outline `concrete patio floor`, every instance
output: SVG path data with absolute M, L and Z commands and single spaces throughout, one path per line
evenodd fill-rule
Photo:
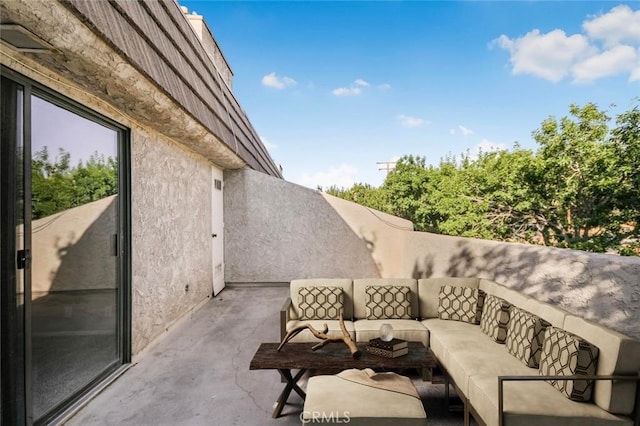
M 154 344 L 137 357 L 134 365 L 66 422 L 67 425 L 275 425 L 301 425 L 302 401 L 294 392 L 279 419 L 271 419 L 274 404 L 283 387 L 276 370 L 249 371 L 250 360 L 261 342 L 277 342 L 279 338 L 279 310 L 288 294 L 288 288 L 275 286 L 255 287 L 232 286 L 228 287 L 197 310 L 183 319 Z M 422 398 L 430 425 L 462 425 L 463 419 L 462 412 L 447 411 L 443 385 L 424 382 L 416 375 L 413 380 Z

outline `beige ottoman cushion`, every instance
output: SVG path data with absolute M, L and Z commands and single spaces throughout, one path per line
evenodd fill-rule
M 303 424 L 342 424 L 379 426 L 377 425 L 423 426 L 427 424 L 425 411 L 415 389 L 408 378 L 392 373 L 374 373 L 370 369 L 364 370 L 347 370 L 338 375 L 324 376 L 316 376 L 309 379 L 306 392 L 307 396 L 301 418 Z M 404 388 L 412 389 L 413 393 L 405 392 Z

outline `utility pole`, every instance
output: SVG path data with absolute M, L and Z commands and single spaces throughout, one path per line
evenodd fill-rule
M 382 166 L 377 169 L 380 171 L 386 171 L 387 176 L 391 170 L 395 167 L 396 163 L 397 162 L 392 161 L 388 161 L 386 162 L 377 162 L 376 164 L 380 166 Z

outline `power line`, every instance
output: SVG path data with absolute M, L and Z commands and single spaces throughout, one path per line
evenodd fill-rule
M 378 170 L 381 171 L 386 171 L 387 176 L 394 167 L 395 167 L 396 163 L 395 161 L 387 161 L 385 162 L 379 162 L 375 163 L 378 165 L 382 165 L 382 167 L 379 167 Z

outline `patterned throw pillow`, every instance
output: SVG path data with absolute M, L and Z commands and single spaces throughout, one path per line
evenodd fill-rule
M 340 287 L 321 286 L 323 287 L 300 287 L 298 293 L 298 305 L 300 312 L 300 319 L 305 320 L 337 320 L 343 311 L 344 299 L 343 289 Z
M 520 360 L 529 367 L 534 368 L 538 368 L 542 351 L 545 329 L 550 326 L 550 323 L 530 313 L 515 306 L 511 306 L 510 315 L 506 340 L 506 350 Z
M 509 309 L 511 304 L 500 298 L 490 294 L 486 296 L 480 324 L 482 331 L 495 341 L 498 343 L 505 343 L 507 335 L 507 328 L 509 321 Z
M 545 333 L 539 371 L 539 375 L 596 375 L 599 349 L 595 346 L 581 338 L 558 328 L 549 327 Z M 582 402 L 590 401 L 594 384 L 594 380 L 546 380 L 569 399 Z
M 411 294 L 410 287 L 406 286 L 397 286 L 388 285 L 384 286 L 365 286 L 366 304 L 366 319 L 411 319 Z
M 473 324 L 478 324 L 481 318 L 483 302 L 484 302 L 484 292 L 476 288 L 446 285 L 440 287 L 438 311 L 438 318 L 445 320 L 452 320 L 465 322 Z

